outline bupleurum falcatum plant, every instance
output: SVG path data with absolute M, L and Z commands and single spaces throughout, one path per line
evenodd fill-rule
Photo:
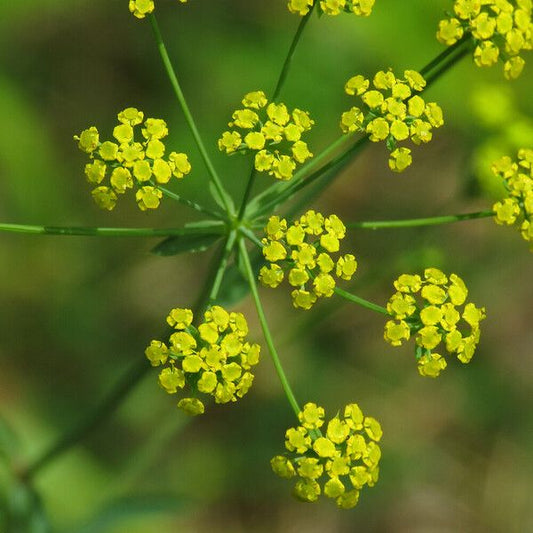
M 412 340 L 419 375 L 434 378 L 455 359 L 467 364 L 474 355 L 481 336 L 481 323 L 486 316 L 485 307 L 472 303 L 465 281 L 455 272 L 447 274 L 430 264 L 419 273 L 396 273 L 395 292 L 384 306 L 366 300 L 347 290 L 357 271 L 359 250 L 350 248 L 348 232 L 355 228 L 388 228 L 430 225 L 491 217 L 499 224 L 515 226 L 526 241 L 533 242 L 533 147 L 522 147 L 515 160 L 508 154 L 492 164 L 492 171 L 503 184 L 507 195 L 486 211 L 430 218 L 373 222 L 350 222 L 334 213 L 322 214 L 311 205 L 287 204 L 313 185 L 320 192 L 368 142 L 383 142 L 389 152 L 389 171 L 399 172 L 416 163 L 406 142 L 424 146 L 445 123 L 445 111 L 425 94 L 431 85 L 471 51 L 476 65 L 487 66 L 501 60 L 506 78 L 517 78 L 524 65 L 523 53 L 532 47 L 531 0 L 458 0 L 449 3 L 453 10 L 438 26 L 437 39 L 449 47 L 423 69 L 396 71 L 382 64 L 374 75 L 353 74 L 343 85 L 352 106 L 331 120 L 340 125 L 341 135 L 325 147 L 308 145 L 310 129 L 319 127 L 305 103 L 293 102 L 290 94 L 280 98 L 294 53 L 306 25 L 313 15 L 355 15 L 353 22 L 371 15 L 375 0 L 288 0 L 286 13 L 302 18 L 272 94 L 253 86 L 243 97 L 235 93 L 233 103 L 241 102 L 234 111 L 228 103 L 228 125 L 220 124 L 220 136 L 205 143 L 188 105 L 156 20 L 157 1 L 129 0 L 124 11 L 150 24 L 164 68 L 206 169 L 192 169 L 188 155 L 166 141 L 171 125 L 161 118 L 150 118 L 133 106 L 120 111 L 110 137 L 90 124 L 73 138 L 90 161 L 80 164 L 80 175 L 85 177 L 97 206 L 111 211 L 122 197 L 131 196 L 143 212 L 158 208 L 163 198 L 208 217 L 204 220 L 169 230 L 144 230 L 140 228 L 58 228 L 1 224 L 1 230 L 54 234 L 166 236 L 155 250 L 162 255 L 199 251 L 218 245 L 206 286 L 196 306 L 177 300 L 165 319 L 171 331 L 147 341 L 145 371 L 157 366 L 152 379 L 187 415 L 200 416 L 215 403 L 230 408 L 235 401 L 248 401 L 255 374 L 262 371 L 259 354 L 268 351 L 296 423 L 279 437 L 279 449 L 272 450 L 271 468 L 279 477 L 291 480 L 293 493 L 300 501 L 313 502 L 325 495 L 344 510 L 357 505 L 363 487 L 372 487 L 379 481 L 382 429 L 377 419 L 364 415 L 356 397 L 346 397 L 338 411 L 326 418 L 325 409 L 309 398 L 301 408 L 277 350 L 257 284 L 272 288 L 287 285 L 296 314 L 323 304 L 321 298 L 341 298 L 384 316 L 384 340 L 395 348 Z M 208 150 L 217 148 L 228 156 L 246 158 L 251 172 L 242 178 L 244 192 L 238 202 L 228 193 L 226 177 L 219 175 Z M 265 341 L 248 330 L 248 318 L 232 308 L 238 301 L 222 304 L 221 292 L 229 283 L 240 283 L 251 295 Z M 199 204 L 179 193 L 180 181 L 206 170 L 216 210 Z M 50 459 L 83 435 L 83 428 L 94 426 L 92 418 L 20 472 L 22 480 L 30 481 Z M 132 386 L 117 388 L 116 396 L 121 399 Z M 253 194 L 260 180 L 262 192 Z

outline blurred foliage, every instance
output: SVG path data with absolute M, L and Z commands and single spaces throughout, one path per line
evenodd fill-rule
M 175 531 L 200 532 L 372 532 L 533 531 L 531 500 L 533 460 L 532 258 L 518 233 L 480 219 L 456 225 L 427 228 L 354 232 L 349 236 L 361 266 L 352 291 L 381 304 L 389 298 L 392 280 L 401 272 L 437 266 L 465 277 L 474 302 L 488 307 L 480 345 L 471 365 L 452 364 L 437 381 L 423 379 L 417 374 L 411 346 L 393 350 L 382 341 L 383 318 L 342 302 L 328 300 L 306 313 L 293 311 L 287 293 L 263 290 L 266 307 L 285 366 L 300 402 L 319 401 L 331 411 L 353 400 L 384 423 L 382 478 L 375 488 L 365 491 L 356 510 L 340 513 L 330 501 L 308 507 L 291 499 L 288 484 L 272 475 L 268 460 L 283 449 L 283 435 L 294 421 L 265 350 L 254 387 L 244 401 L 229 407 L 214 406 L 200 419 L 183 420 L 151 371 L 107 422 L 40 472 L 32 489 L 20 487 L 11 472 L 40 454 L 103 396 L 157 334 L 170 307 L 192 305 L 201 288 L 210 253 L 161 257 L 148 253 L 158 242 L 148 239 L 0 235 L 1 355 L 0 392 L 1 417 L 0 530 L 10 531 L 6 517 L 30 507 L 29 522 L 12 531 L 46 531 L 45 512 L 53 531 L 116 532 Z M 0 221 L 29 224 L 176 227 L 191 219 L 189 213 L 167 200 L 156 213 L 142 213 L 126 202 L 110 214 L 97 210 L 83 185 L 82 158 L 71 136 L 92 124 L 109 133 L 117 112 L 130 104 L 170 123 L 170 141 L 192 155 L 193 173 L 180 185 L 182 194 L 208 203 L 206 174 L 160 64 L 148 24 L 132 18 L 124 1 L 21 0 L 4 3 L 0 20 Z M 369 146 L 314 205 L 349 221 L 438 215 L 485 209 L 493 201 L 483 193 L 490 159 L 531 141 L 533 61 L 529 53 L 524 76 L 512 84 L 503 81 L 500 69 L 480 70 L 467 58 L 430 89 L 430 96 L 445 109 L 446 126 L 437 132 L 435 141 L 416 152 L 414 165 L 401 176 L 389 173 L 383 148 Z M 272 88 L 299 20 L 287 12 L 284 0 L 191 0 L 185 5 L 159 0 L 157 13 L 191 107 L 227 186 L 240 197 L 249 162 L 217 153 L 215 142 L 245 91 Z M 382 68 L 420 68 L 443 49 L 433 36 L 448 0 L 412 3 L 378 0 L 369 19 L 348 16 L 312 18 L 297 52 L 283 96 L 288 105 L 308 109 L 317 122 L 310 144 L 315 154 L 338 135 L 338 116 L 349 105 L 341 87 L 355 73 L 371 74 Z M 238 304 L 250 319 L 255 339 L 261 336 L 249 300 Z

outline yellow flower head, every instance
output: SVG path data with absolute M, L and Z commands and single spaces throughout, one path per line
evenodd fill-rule
M 350 13 L 365 17 L 371 14 L 375 0 L 288 0 L 287 6 L 290 12 L 297 15 L 304 16 L 308 14 L 314 4 L 317 4 L 319 14 L 324 14 L 332 16 L 338 15 L 343 12 Z
M 159 206 L 162 193 L 158 185 L 168 183 L 173 176 L 179 180 L 191 171 L 191 166 L 185 153 L 172 152 L 165 158 L 166 146 L 161 140 L 168 135 L 168 129 L 164 120 L 151 118 L 144 119 L 144 113 L 131 106 L 118 113 L 118 123 L 113 129 L 113 141 L 101 142 L 98 130 L 94 126 L 82 131 L 79 136 L 74 136 L 80 149 L 88 154 L 92 161 L 85 166 L 85 175 L 91 184 L 98 185 L 91 193 L 99 208 L 110 210 L 114 208 L 119 195 L 125 194 L 129 190 L 135 190 L 135 197 L 140 210 L 154 209 Z M 136 128 L 141 125 L 141 141 L 135 141 Z M 109 177 L 109 184 L 104 183 L 105 177 Z
M 197 328 L 193 326 L 193 314 L 190 309 L 176 308 L 171 310 L 167 318 L 167 323 L 175 330 L 166 342 L 155 340 L 146 348 L 145 354 L 152 366 L 163 366 L 159 374 L 159 384 L 170 395 L 186 389 L 195 397 L 181 399 L 177 406 L 188 414 L 194 415 L 203 413 L 205 409 L 204 403 L 196 396 L 202 393 L 212 396 L 216 403 L 224 403 L 233 402 L 245 395 L 251 387 L 254 377 L 251 370 L 259 361 L 260 347 L 256 344 L 250 344 L 246 339 L 248 328 L 246 320 L 241 313 L 227 311 L 219 306 L 213 306 L 204 313 L 204 321 Z
M 319 297 L 332 297 L 336 284 L 335 277 L 349 281 L 357 270 L 357 262 L 354 256 L 350 254 L 336 256 L 340 248 L 340 241 L 345 237 L 346 229 L 341 220 L 334 214 L 327 217 L 310 209 L 292 224 L 288 225 L 286 220 L 276 216 L 271 216 L 265 228 L 266 237 L 262 240 L 263 254 L 268 264 L 262 267 L 259 274 L 259 279 L 264 285 L 275 288 L 283 281 L 286 273 L 289 284 L 293 287 L 292 296 L 295 308 L 310 309 Z
M 393 172 L 403 172 L 412 162 L 411 150 L 398 144 L 409 139 L 416 145 L 429 142 L 432 138 L 432 130 L 443 125 L 442 109 L 435 103 L 426 103 L 420 95 L 416 94 L 424 89 L 426 82 L 421 74 L 413 70 L 404 71 L 402 80 L 390 71 L 378 71 L 371 81 L 360 74 L 349 79 L 345 85 L 345 92 L 360 99 L 362 104 L 352 107 L 341 115 L 340 128 L 345 134 L 357 132 L 366 134 L 372 142 L 385 141 L 390 152 L 389 167 Z
M 416 345 L 416 356 L 419 372 L 422 376 L 437 377 L 447 365 L 446 360 L 433 350 L 439 346 L 457 357 L 463 363 L 469 362 L 479 341 L 480 323 L 485 317 L 485 309 L 476 307 L 473 303 L 466 303 L 468 291 L 462 279 L 454 273 L 448 276 L 437 268 L 427 268 L 422 276 L 402 274 L 394 283 L 397 292 L 388 300 L 387 309 L 392 318 L 385 324 L 384 339 L 393 346 L 399 346 L 413 335 Z
M 530 243 L 530 248 L 533 252 L 533 149 L 519 149 L 516 162 L 506 155 L 493 163 L 492 168 L 494 175 L 502 179 L 508 196 L 493 205 L 494 219 L 497 224 L 504 225 L 513 225 L 520 231 L 523 238 Z
M 291 180 L 297 164 L 301 164 L 313 156 L 306 143 L 301 138 L 306 131 L 310 130 L 314 123 L 308 113 L 297 108 L 290 112 L 284 103 L 269 103 L 263 91 L 254 91 L 246 94 L 242 100 L 244 108 L 236 110 L 232 115 L 232 120 L 227 124 L 233 129 L 223 132 L 218 142 L 219 149 L 228 154 L 238 153 L 249 154 L 254 154 L 254 163 L 256 171 L 265 172 L 281 180 Z
M 522 51 L 529 50 L 533 47 L 533 28 L 532 15 L 533 3 L 529 0 L 454 0 L 454 16 L 440 21 L 437 33 L 437 39 L 447 46 L 453 45 L 465 35 L 471 35 L 475 43 L 474 54 L 474 62 L 480 67 L 491 66 L 501 59 L 503 63 L 504 76 L 509 80 L 517 78 L 522 72 L 525 62 L 521 55 Z
M 140 19 L 145 18 L 146 15 L 152 13 L 155 7 L 153 0 L 129 0 L 129 10 L 135 17 Z M 188 0 L 177 0 L 182 3 L 186 3 Z
M 313 403 L 307 403 L 299 414 L 300 425 L 287 430 L 285 436 L 286 454 L 275 456 L 271 461 L 271 466 L 275 474 L 286 479 L 296 478 L 293 493 L 296 498 L 305 502 L 315 502 L 321 494 L 335 500 L 338 507 L 346 509 L 353 507 L 357 504 L 360 492 L 365 485 L 372 486 L 378 481 L 381 452 L 378 444 L 383 434 L 380 423 L 372 417 L 365 417 L 357 404 L 348 404 L 342 412 L 325 422 L 325 410 Z

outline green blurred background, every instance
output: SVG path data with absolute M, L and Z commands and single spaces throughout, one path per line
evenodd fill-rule
M 41 471 L 34 482 L 54 532 L 350 532 L 533 532 L 533 458 L 532 255 L 514 229 L 498 227 L 489 219 L 433 228 L 350 232 L 348 240 L 361 265 L 350 289 L 382 305 L 391 293 L 391 281 L 401 273 L 437 266 L 465 277 L 473 301 L 488 308 L 480 345 L 470 366 L 452 362 L 438 380 L 422 379 L 416 371 L 412 343 L 396 350 L 382 341 L 383 317 L 338 301 L 321 302 L 309 313 L 294 311 L 286 290 L 262 292 L 276 341 L 299 402 L 316 401 L 332 412 L 352 400 L 383 423 L 384 433 L 381 479 L 375 488 L 364 490 L 356 510 L 339 512 L 330 500 L 307 506 L 290 498 L 290 484 L 272 475 L 268 460 L 283 449 L 283 435 L 294 420 L 265 349 L 252 391 L 237 405 L 211 407 L 206 415 L 188 421 L 175 409 L 175 401 L 156 386 L 156 371 L 149 372 L 117 411 L 78 445 Z M 2 454 L 11 458 L 0 463 L 0 531 L 7 509 L 32 507 L 11 477 L 7 463 L 22 464 L 36 457 L 99 401 L 161 330 L 169 308 L 192 305 L 201 288 L 209 254 L 160 258 L 149 253 L 156 240 L 1 234 L 0 239 L 0 401 Z M 178 187 L 191 198 L 205 201 L 206 174 L 161 66 L 148 23 L 132 18 L 124 1 L 20 0 L 2 3 L 0 39 L 0 221 L 26 224 L 166 227 L 192 220 L 189 212 L 167 200 L 157 212 L 140 213 L 131 197 L 110 213 L 97 210 L 83 175 L 84 158 L 71 137 L 92 124 L 109 136 L 118 111 L 130 105 L 168 121 L 171 133 L 167 145 L 190 154 L 194 172 Z M 414 151 L 414 165 L 400 176 L 389 172 L 383 147 L 369 146 L 313 206 L 348 221 L 429 216 L 490 208 L 494 188 L 487 170 L 492 159 L 533 143 L 533 58 L 526 54 L 526 71 L 518 82 L 504 82 L 500 66 L 481 71 L 467 58 L 427 93 L 445 112 L 446 123 L 430 144 Z M 286 11 L 285 0 L 191 0 L 187 5 L 158 0 L 157 14 L 192 110 L 227 186 L 241 195 L 249 161 L 218 154 L 215 142 L 245 91 L 272 88 L 299 19 Z M 385 68 L 420 68 L 443 49 L 433 35 L 450 1 L 405 2 L 378 0 L 369 19 L 348 16 L 313 18 L 300 44 L 282 98 L 287 104 L 309 110 L 317 122 L 309 141 L 315 154 L 338 136 L 338 115 L 353 104 L 341 90 L 348 77 Z M 253 339 L 262 339 L 248 298 L 237 306 L 250 318 Z M 15 531 L 46 531 L 36 510 L 31 524 Z

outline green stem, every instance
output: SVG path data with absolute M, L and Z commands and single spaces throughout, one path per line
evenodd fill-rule
M 454 50 L 455 53 L 450 57 L 428 76 L 426 78 L 426 86 L 424 90 L 427 90 L 437 80 L 457 63 L 464 57 L 471 52 L 472 39 L 466 39 L 459 44 L 463 45 Z
M 306 15 L 301 20 L 293 39 L 287 54 L 274 91 L 272 97 L 272 101 L 276 101 L 280 93 L 287 76 L 293 56 L 295 51 L 304 29 L 311 16 L 317 2 L 315 2 Z
M 212 283 L 211 290 L 209 291 L 208 304 L 213 304 L 217 298 L 221 285 L 226 268 L 229 257 L 235 245 L 237 234 L 236 230 L 231 230 L 222 250 L 221 258 Z
M 224 188 L 216 170 L 212 163 L 188 106 L 180 85 L 177 76 L 170 59 L 159 28 L 155 15 L 150 14 L 149 19 L 154 34 L 158 49 L 171 84 L 192 134 L 209 173 L 212 182 L 222 200 L 227 213 L 231 212 L 230 204 L 227 193 Z
M 389 315 L 389 313 L 386 308 L 383 307 L 366 300 L 341 289 L 337 287 L 334 290 L 334 292 L 345 299 L 357 304 L 368 309 L 378 312 L 382 314 Z
M 252 163 L 252 166 L 247 184 L 241 203 L 239 210 L 238 217 L 239 220 L 242 220 L 246 209 L 247 203 L 251 193 L 257 172 L 255 168 L 254 163 Z
M 164 195 L 177 201 L 197 211 L 208 215 L 219 220 L 223 220 L 225 217 L 218 212 L 205 207 L 197 203 L 187 199 L 159 185 L 155 185 Z
M 211 304 L 216 300 L 223 278 L 229 258 L 234 246 L 236 236 L 234 230 L 232 230 L 220 248 L 217 254 L 213 257 L 205 285 L 198 298 L 194 308 L 194 315 L 197 316 L 202 314 L 207 306 Z
M 377 229 L 392 228 L 400 228 L 436 225 L 459 222 L 460 221 L 475 219 L 486 218 L 494 216 L 494 211 L 483 211 L 477 212 L 462 214 L 422 218 L 399 220 L 351 222 L 345 224 L 347 228 Z
M 275 347 L 258 292 L 253 271 L 245 242 L 241 239 L 239 243 L 240 251 L 241 255 L 248 279 L 248 281 L 259 319 L 268 348 L 277 373 L 284 391 L 291 406 L 297 417 L 300 412 L 300 408 L 293 393 L 281 363 L 279 356 Z
M 420 74 L 425 77 L 437 66 L 441 64 L 449 55 L 454 54 L 456 50 L 462 46 L 464 42 L 470 38 L 470 34 L 465 34 L 462 38 L 452 45 L 447 47 L 447 48 L 427 64 L 422 68 L 419 71 Z
M 33 234 L 79 236 L 131 237 L 163 237 L 204 233 L 208 234 L 219 233 L 224 234 L 226 226 L 221 222 L 206 227 L 176 228 L 123 228 L 101 227 L 64 227 L 0 223 L 0 231 Z

